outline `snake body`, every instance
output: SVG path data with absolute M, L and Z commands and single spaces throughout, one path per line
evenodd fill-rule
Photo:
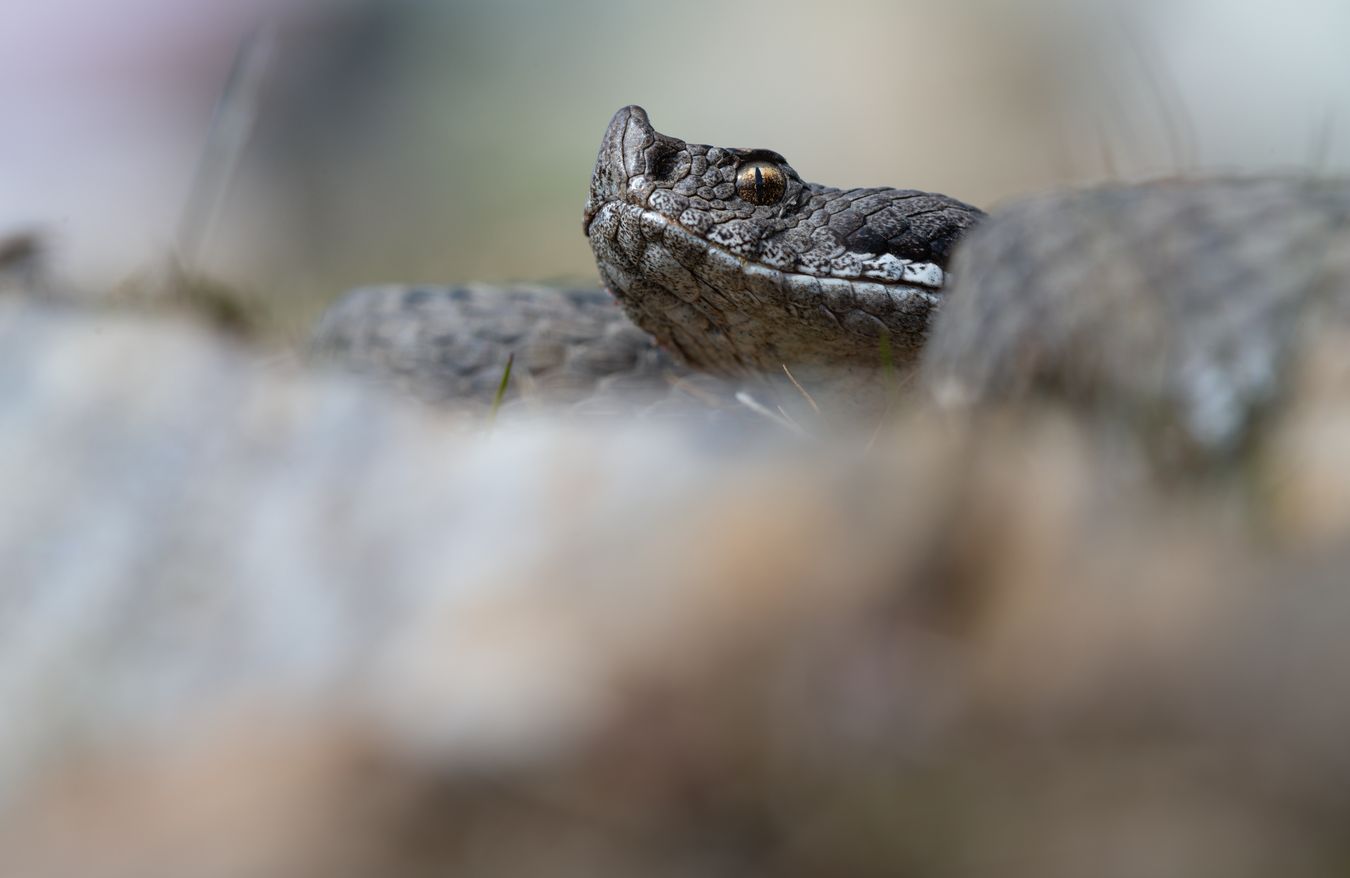
M 361 290 L 348 297 L 322 320 L 315 341 L 368 371 L 414 376 L 423 397 L 484 396 L 511 349 L 524 353 L 526 383 L 563 385 L 575 396 L 617 374 L 629 376 L 627 386 L 654 389 L 694 370 L 747 382 L 778 374 L 784 366 L 814 387 L 841 388 L 854 397 L 892 369 L 922 364 L 923 382 L 943 399 L 977 403 L 1044 394 L 1175 426 L 1202 447 L 1231 448 L 1281 389 L 1308 336 L 1343 318 L 1350 302 L 1350 181 L 1294 178 L 1173 180 L 1054 193 L 1014 203 L 990 215 L 948 196 L 906 189 L 837 189 L 805 182 L 776 151 L 695 145 L 655 131 L 641 107 L 616 112 L 602 140 L 583 220 L 603 281 L 619 307 L 581 293 L 540 290 L 467 294 L 454 290 Z M 538 355 L 540 333 L 563 314 L 581 332 L 553 333 L 548 355 Z M 583 353 L 614 350 L 615 338 L 627 345 L 621 357 Z
M 609 391 L 648 395 L 664 393 L 668 378 L 687 372 L 630 321 L 604 291 L 521 286 L 505 289 L 487 286 L 422 287 L 383 286 L 354 290 L 323 314 L 315 328 L 313 345 L 321 355 L 361 374 L 392 383 L 414 397 L 428 403 L 471 409 L 489 406 L 501 383 L 508 359 L 513 357 L 511 389 L 513 396 L 540 397 L 553 402 L 578 402 Z
M 956 279 L 935 322 L 924 360 L 925 381 L 940 397 L 976 403 L 1047 395 L 1140 426 L 1171 432 L 1202 450 L 1235 450 L 1267 413 L 1277 408 L 1307 352 L 1347 325 L 1350 305 L 1350 181 L 1285 178 L 1229 178 L 1110 186 L 1033 197 L 1005 207 L 961 244 L 953 269 Z

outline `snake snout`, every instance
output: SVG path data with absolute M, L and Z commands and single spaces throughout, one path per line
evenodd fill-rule
M 618 110 L 611 119 L 601 142 L 583 215 L 583 230 L 587 232 L 594 217 L 605 204 L 622 198 L 631 178 L 641 173 L 642 149 L 654 139 L 655 135 L 644 109 L 636 105 L 629 105 Z

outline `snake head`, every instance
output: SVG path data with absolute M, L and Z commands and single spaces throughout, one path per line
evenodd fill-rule
M 806 186 L 782 155 L 769 150 L 722 148 L 693 144 L 655 131 L 644 108 L 632 104 L 619 110 L 612 118 L 602 140 L 584 213 L 584 227 L 587 232 L 594 215 L 607 203 L 618 200 L 641 207 L 649 207 L 654 194 L 659 203 L 669 203 L 663 193 L 681 190 L 692 193 L 697 182 L 709 182 L 717 201 L 727 201 L 735 195 L 744 196 L 748 205 L 795 205 Z
M 984 214 L 973 207 L 938 194 L 886 188 L 843 190 L 805 182 L 783 156 L 774 151 L 693 144 L 655 131 L 644 109 L 628 105 L 614 114 L 602 140 L 584 212 L 584 226 L 604 281 L 634 321 L 692 366 L 726 374 L 778 370 L 781 364 L 879 365 L 886 356 L 905 363 L 917 352 L 945 277 L 946 260 L 955 241 Z

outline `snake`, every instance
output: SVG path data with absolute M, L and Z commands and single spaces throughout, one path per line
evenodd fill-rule
M 564 400 L 688 387 L 701 377 L 710 391 L 749 384 L 777 392 L 785 382 L 867 410 L 899 373 L 941 401 L 969 407 L 1045 396 L 1142 424 L 1162 423 L 1203 448 L 1235 448 L 1279 399 L 1311 337 L 1346 321 L 1350 295 L 1350 181 L 1306 175 L 1179 178 L 1061 190 L 1024 197 L 989 213 L 947 195 L 890 187 L 843 189 L 806 182 L 778 151 L 694 144 L 656 131 L 642 107 L 626 106 L 613 116 L 603 135 L 583 212 L 583 226 L 604 288 L 382 287 L 354 290 L 329 309 L 315 327 L 313 347 L 356 371 L 398 380 L 415 395 L 437 402 L 486 401 L 498 389 L 508 357 L 517 361 L 520 388 Z

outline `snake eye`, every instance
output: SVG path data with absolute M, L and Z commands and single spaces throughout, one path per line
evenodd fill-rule
M 738 170 L 736 180 L 737 193 L 741 199 L 755 205 L 767 205 L 776 203 L 783 197 L 786 187 L 786 176 L 782 168 L 771 162 L 758 160 L 746 163 Z

